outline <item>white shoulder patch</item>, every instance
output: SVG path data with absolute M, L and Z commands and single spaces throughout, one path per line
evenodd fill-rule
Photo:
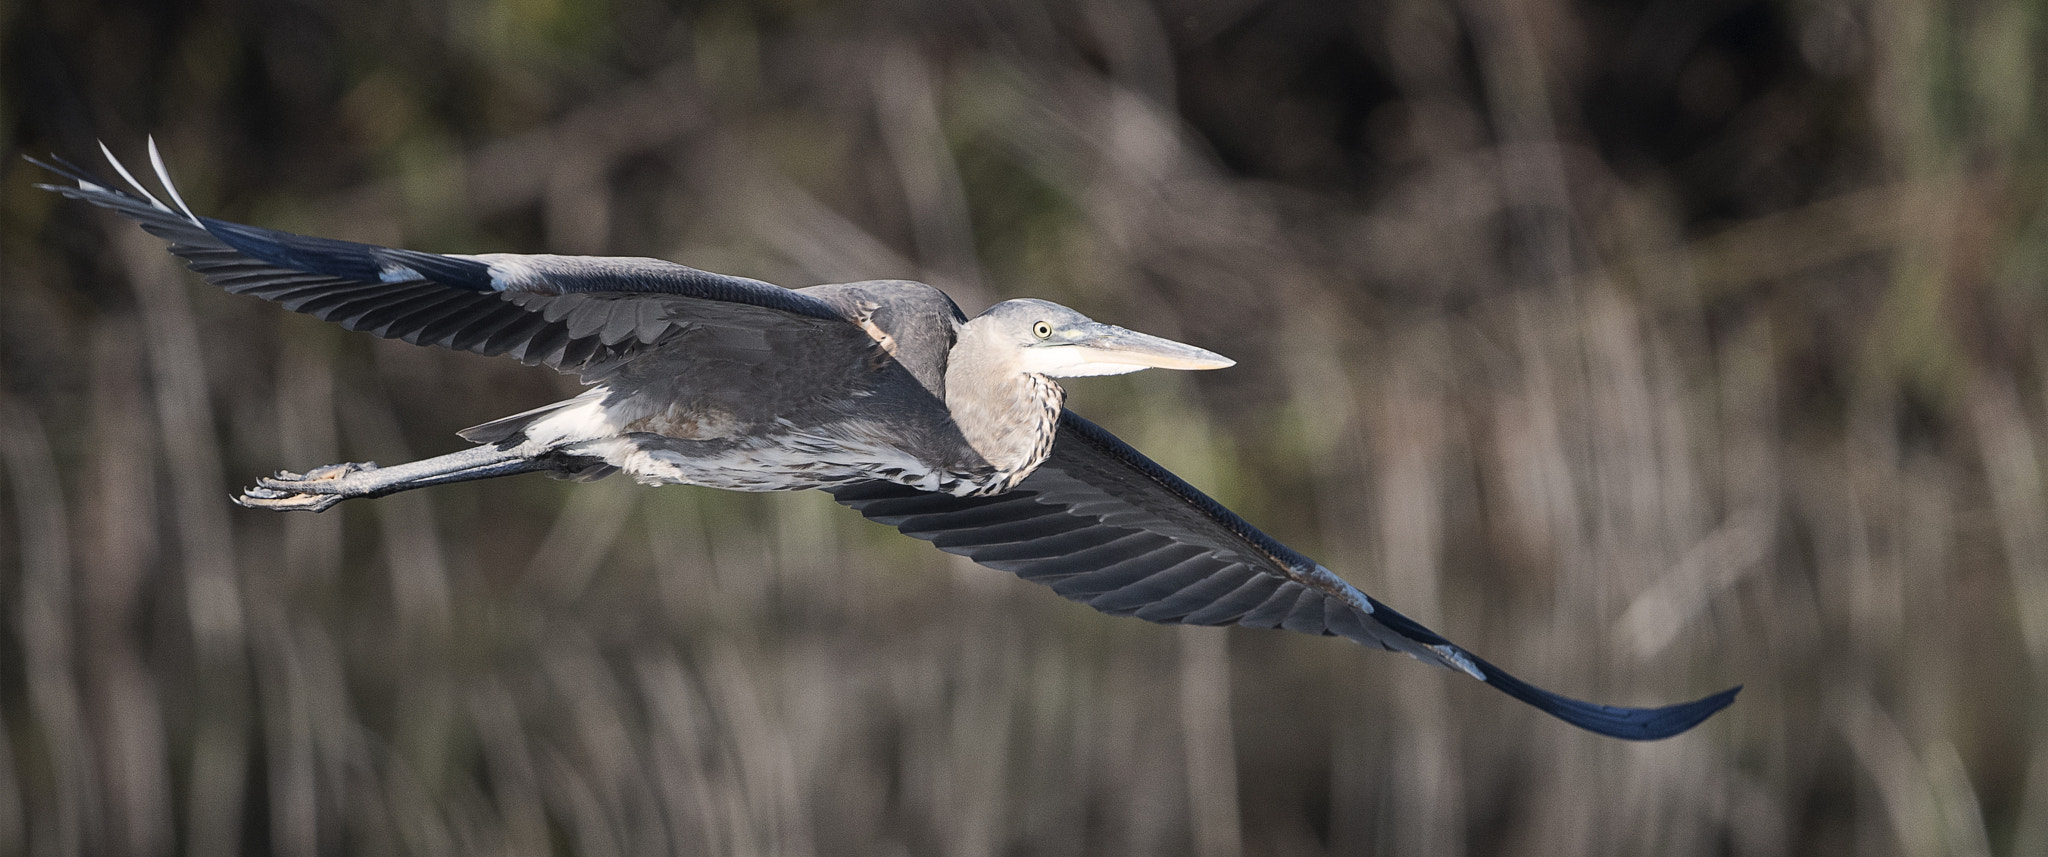
M 492 285 L 497 291 L 524 290 L 543 281 L 543 277 L 523 254 L 492 253 L 471 255 L 447 254 L 452 257 L 475 260 L 486 263 L 491 276 Z
M 380 281 L 386 283 L 394 283 L 421 279 L 425 279 L 418 271 L 408 266 L 396 264 L 387 264 L 380 269 Z

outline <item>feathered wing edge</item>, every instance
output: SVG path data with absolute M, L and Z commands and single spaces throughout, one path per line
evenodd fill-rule
M 129 185 L 129 190 L 120 189 L 67 159 L 53 155 L 49 161 L 25 155 L 27 161 L 74 182 L 75 186 L 41 184 L 37 187 L 115 211 L 137 223 L 152 234 L 190 250 L 231 250 L 247 257 L 252 269 L 259 262 L 282 273 L 319 274 L 335 279 L 366 284 L 389 284 L 402 279 L 423 280 L 470 291 L 485 292 L 494 290 L 488 265 L 479 260 L 288 233 L 197 216 L 179 195 L 153 138 L 148 141 L 148 152 L 158 182 L 177 207 L 173 208 L 158 198 L 102 143 L 101 150 L 111 168 Z M 201 259 L 181 252 L 202 274 Z
M 1523 682 L 1368 596 L 1314 562 L 1285 547 L 1104 430 L 1067 411 L 1051 457 L 1013 491 L 988 497 L 959 498 L 886 483 L 865 483 L 831 490 L 835 498 L 871 519 L 988 566 L 1052 587 L 1057 593 L 1113 615 L 1129 615 L 1161 623 L 1282 628 L 1305 633 L 1340 636 L 1373 647 L 1397 651 L 1468 674 L 1555 717 L 1598 734 L 1640 741 L 1681 734 L 1732 702 L 1739 687 L 1671 707 L 1637 708 L 1601 705 L 1568 698 Z
M 791 323 L 844 324 L 843 316 L 821 300 L 762 282 L 712 273 L 658 260 L 599 257 L 445 255 L 302 235 L 196 216 L 180 198 L 152 139 L 148 149 L 158 180 L 177 208 L 162 202 L 102 145 L 110 165 L 133 189 L 127 192 L 62 158 L 26 159 L 76 184 L 37 186 L 117 212 L 170 244 L 169 249 L 209 281 L 232 293 L 255 296 L 354 330 L 413 343 L 514 358 L 583 374 L 586 383 L 601 379 L 606 368 L 688 324 L 754 326 Z

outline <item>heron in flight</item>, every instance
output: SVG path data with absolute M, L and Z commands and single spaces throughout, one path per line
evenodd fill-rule
M 653 259 L 516 254 L 438 254 L 305 236 L 196 216 L 177 193 L 152 140 L 149 150 L 167 205 L 102 148 L 133 194 L 58 158 L 34 162 L 74 183 L 39 186 L 117 212 L 161 239 L 211 284 L 377 336 L 518 360 L 576 374 L 590 388 L 580 396 L 463 430 L 469 449 L 405 464 L 344 463 L 262 478 L 235 501 L 252 508 L 321 511 L 347 499 L 528 472 L 589 480 L 622 471 L 646 484 L 689 484 L 748 491 L 820 489 L 869 518 L 1107 613 L 1166 623 L 1274 628 L 1343 638 L 1460 671 L 1567 722 L 1603 735 L 1648 741 L 1682 733 L 1732 702 L 1739 687 L 1666 708 L 1628 708 L 1577 701 L 1523 682 L 1377 601 L 1322 566 L 1279 543 L 1103 429 L 1064 408 L 1060 379 L 1154 368 L 1201 370 L 1233 365 L 1211 351 L 1097 322 L 1058 304 L 1032 299 L 1007 300 L 970 319 L 941 291 L 922 283 L 882 280 L 791 289 Z

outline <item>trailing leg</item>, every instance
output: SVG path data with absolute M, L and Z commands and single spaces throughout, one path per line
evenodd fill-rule
M 285 471 L 258 480 L 258 486 L 246 489 L 233 501 L 245 507 L 277 510 L 322 511 L 348 498 L 378 497 L 412 489 L 538 471 L 574 471 L 578 465 L 554 455 L 529 457 L 488 445 L 413 462 L 383 468 L 373 463 L 343 463 L 319 467 L 302 474 Z

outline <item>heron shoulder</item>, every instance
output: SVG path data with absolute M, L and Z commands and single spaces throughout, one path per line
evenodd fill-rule
M 850 321 L 858 325 L 933 394 L 943 400 L 946 359 L 966 318 L 951 298 L 942 291 L 925 283 L 903 280 L 878 280 L 807 287 L 797 291 L 831 305 Z

